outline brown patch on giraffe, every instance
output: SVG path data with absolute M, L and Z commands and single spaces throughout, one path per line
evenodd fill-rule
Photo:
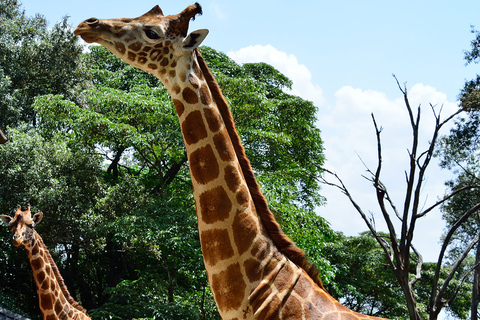
M 192 65 L 193 71 L 193 72 L 197 77 L 199 80 L 203 81 L 205 79 L 203 73 L 200 68 L 197 62 L 195 60 Z
M 135 61 L 136 59 L 136 54 L 130 51 L 129 50 L 127 57 L 128 55 L 128 59 L 132 61 Z
M 155 70 L 159 67 L 155 64 L 151 63 L 149 65 L 148 63 L 148 68 L 152 70 Z
M 160 44 L 157 44 L 153 47 L 158 48 L 162 48 L 163 47 L 163 43 L 158 43 Z
M 41 284 L 41 288 L 45 291 L 47 291 L 49 289 L 50 285 L 49 281 L 48 280 L 48 279 L 44 281 Z
M 55 316 L 57 315 L 52 314 L 50 314 L 46 316 L 45 320 L 56 320 L 59 319 Z M 61 320 L 65 320 L 68 318 L 64 317 L 66 318 Z
M 241 188 L 236 195 L 236 199 L 238 204 L 245 208 L 246 208 L 250 205 L 249 204 L 251 198 L 248 190 L 244 184 Z
M 39 252 L 39 247 L 40 246 L 36 245 L 32 248 L 31 253 L 32 256 L 36 256 Z
M 181 117 L 185 109 L 184 105 L 183 104 L 180 100 L 174 99 L 172 99 L 173 102 L 177 112 L 178 116 Z
M 53 307 L 52 299 L 50 295 L 48 294 L 40 294 L 40 305 L 41 309 L 46 310 L 51 310 Z
M 232 203 L 223 187 L 222 186 L 218 186 L 201 194 L 199 198 L 199 204 L 202 221 L 209 225 L 218 221 L 222 221 L 228 218 L 232 207 Z
M 160 64 L 162 67 L 166 67 L 169 63 L 169 59 L 166 57 L 162 59 L 160 63 Z
M 176 75 L 176 71 L 174 70 L 170 70 L 169 72 L 169 76 L 172 78 L 174 78 Z
M 44 271 L 40 271 L 36 276 L 37 280 L 39 283 L 43 283 L 44 279 L 45 281 L 46 275 Z
M 161 56 L 161 50 L 152 50 L 150 53 L 150 58 L 152 61 L 156 61 L 159 56 Z
M 238 188 L 241 185 L 242 181 L 241 177 L 236 167 L 231 165 L 230 165 L 225 168 L 224 173 L 224 177 L 228 187 L 230 191 L 235 192 Z
M 179 94 L 181 92 L 181 88 L 176 82 L 172 88 L 173 92 L 176 92 L 174 93 Z
M 161 69 L 159 72 L 159 75 L 163 76 L 168 72 L 164 69 Z
M 278 291 L 281 292 L 286 289 L 288 289 L 289 284 L 291 284 L 291 280 L 293 277 L 294 271 L 291 266 L 290 264 L 286 264 L 279 272 L 275 278 L 274 280 L 274 284 Z
M 182 70 L 181 72 L 180 70 L 179 77 L 181 81 L 181 82 L 185 82 L 186 80 L 186 75 L 185 71 Z
M 114 42 L 116 48 L 119 53 L 123 55 L 124 53 L 125 55 L 126 50 L 125 45 L 123 43 L 119 42 Z
M 213 137 L 215 147 L 220 157 L 223 161 L 234 161 L 235 159 L 235 153 L 229 136 L 226 130 L 224 129 L 223 129 Z
M 241 306 L 245 293 L 246 287 L 239 263 L 232 264 L 226 270 L 212 276 L 212 288 L 218 307 L 222 312 L 226 312 L 237 309 Z
M 55 313 L 57 314 L 61 314 L 59 313 L 63 312 L 63 307 L 61 303 L 59 303 L 61 302 L 57 300 L 55 304 Z
M 302 304 L 300 300 L 294 296 L 293 295 L 289 295 L 284 304 L 282 308 L 281 317 L 282 320 L 294 320 L 298 319 L 298 316 L 302 314 Z
M 208 105 L 207 106 L 211 104 L 212 100 L 211 94 L 206 83 L 202 83 L 201 87 L 200 88 L 200 100 L 204 105 Z
M 137 60 L 138 63 L 142 65 L 146 63 L 148 61 L 147 58 L 143 57 L 139 57 Z
M 136 52 L 140 50 L 142 47 L 142 43 L 140 42 L 136 42 L 134 43 L 129 45 L 128 48 L 129 49 Z
M 166 56 L 170 51 L 171 50 L 167 47 L 164 47 L 166 48 L 163 48 L 163 52 Z
M 147 52 L 151 50 L 153 48 L 150 46 L 145 46 L 142 51 L 145 52 Z
M 220 116 L 217 111 L 213 108 L 205 108 L 204 110 L 204 114 L 207 121 L 207 123 L 209 127 L 212 132 L 216 132 L 220 130 L 222 124 Z M 202 89 L 200 89 L 200 97 L 202 100 Z
M 260 281 L 262 273 L 261 264 L 260 262 L 252 258 L 245 260 L 244 265 L 244 269 L 247 276 L 250 282 Z
M 31 265 L 33 270 L 38 270 L 44 265 L 44 261 L 43 261 L 42 257 L 38 257 L 38 258 L 31 260 Z
M 254 313 L 258 312 L 257 311 L 266 299 L 271 295 L 273 291 L 270 284 L 269 283 L 261 282 L 254 290 L 249 297 L 251 302 L 252 308 Z
M 251 255 L 260 260 L 264 260 L 268 255 L 270 251 L 270 244 L 269 242 L 262 239 L 257 239 L 257 240 L 251 250 Z
M 275 320 L 280 319 L 279 314 L 280 309 L 281 301 L 277 296 L 273 296 L 273 297 L 269 303 L 268 302 L 268 307 L 263 309 L 258 315 L 258 319 L 271 320 Z
M 190 167 L 192 177 L 197 183 L 202 184 L 206 184 L 216 179 L 219 175 L 219 166 L 215 155 L 211 145 L 207 145 L 204 147 L 199 148 L 191 153 L 189 157 Z
M 230 242 L 228 231 L 224 229 L 215 229 L 211 230 L 203 231 L 200 236 L 202 250 L 204 258 L 206 263 L 211 266 L 215 266 L 219 261 L 225 260 L 230 258 L 234 256 L 234 251 Z
M 189 87 L 185 87 L 183 90 L 182 95 L 185 101 L 190 104 L 194 104 L 198 103 L 198 97 L 196 93 L 190 88 Z
M 185 120 L 182 124 L 182 131 L 184 136 L 185 142 L 189 145 L 194 144 L 207 137 L 207 131 L 203 122 L 202 114 L 199 110 L 195 110 L 186 116 Z
M 197 78 L 191 74 L 189 74 L 188 77 L 189 83 L 196 89 L 198 89 L 200 85 L 199 86 L 199 82 Z
M 177 65 L 177 61 L 174 60 L 171 64 L 171 68 L 175 68 Z
M 232 229 L 234 241 L 238 250 L 239 255 L 241 255 L 247 251 L 252 245 L 258 231 L 256 222 L 250 215 L 243 211 L 238 211 L 234 218 L 232 225 Z

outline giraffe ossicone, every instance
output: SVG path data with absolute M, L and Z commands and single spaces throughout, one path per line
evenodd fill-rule
M 178 115 L 188 157 L 196 205 L 201 246 L 208 278 L 219 312 L 223 319 L 374 319 L 374 317 L 358 314 L 343 306 L 325 291 L 314 268 L 308 263 L 302 250 L 298 249 L 282 231 L 268 207 L 265 199 L 261 192 L 236 130 L 228 105 L 198 49 L 209 31 L 202 29 L 188 33 L 189 21 L 202 12 L 201 5 L 195 3 L 176 15 L 165 16 L 158 6 L 138 18 L 104 19 L 91 18 L 79 24 L 74 33 L 89 43 L 99 43 L 130 65 L 157 76 L 169 91 Z
M 43 217 L 43 213 L 39 212 L 32 216 L 29 204 L 25 212 L 21 210 L 21 206 L 17 206 L 17 209 L 13 218 L 5 215 L 0 215 L 0 219 L 14 232 L 13 243 L 15 247 L 19 247 L 23 245 L 26 249 L 33 272 L 38 296 L 40 309 L 44 320 L 67 319 L 73 319 L 77 320 L 90 319 L 86 312 L 70 295 L 67 289 L 56 265 L 39 234 L 33 229 L 41 222 Z

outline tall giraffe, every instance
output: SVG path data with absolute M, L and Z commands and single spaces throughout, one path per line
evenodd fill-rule
M 297 248 L 289 238 L 283 234 L 258 186 L 252 169 L 242 146 L 226 101 L 197 48 L 207 35 L 209 30 L 196 30 L 187 35 L 189 21 L 202 12 L 200 4 L 195 3 L 176 15 L 165 16 L 158 5 L 141 17 L 130 19 L 103 19 L 91 18 L 79 24 L 74 33 L 89 43 L 99 43 L 129 64 L 158 77 L 169 91 L 178 114 L 189 161 L 196 206 L 201 245 L 209 282 L 219 311 L 223 319 L 375 319 L 354 312 L 343 306 L 328 294 L 323 287 L 314 268 L 306 262 L 303 251 Z
M 33 228 L 42 221 L 43 213 L 38 212 L 32 218 L 29 205 L 26 211 L 22 211 L 19 205 L 13 218 L 5 215 L 0 215 L 0 219 L 11 228 L 14 234 L 13 241 L 14 246 L 18 248 L 22 245 L 26 248 L 27 252 L 34 275 L 41 313 L 44 320 L 67 319 L 73 319 L 77 320 L 90 319 L 86 312 L 70 295 L 55 263 L 52 258 L 41 237 Z

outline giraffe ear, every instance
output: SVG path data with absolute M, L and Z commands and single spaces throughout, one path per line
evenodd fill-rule
M 183 49 L 188 50 L 193 50 L 197 48 L 203 41 L 207 35 L 208 35 L 209 31 L 208 29 L 200 29 L 192 32 L 183 40 Z
M 0 215 L 0 218 L 3 222 L 4 223 L 8 226 L 9 226 L 9 224 L 12 219 L 11 217 L 4 215 Z
M 33 219 L 32 219 L 34 224 L 31 226 L 33 227 L 37 225 L 41 222 L 43 217 L 43 213 L 41 212 L 36 213 L 33 217 Z

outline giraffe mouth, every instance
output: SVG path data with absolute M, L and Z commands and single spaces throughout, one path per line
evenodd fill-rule
M 82 39 L 88 43 L 91 43 L 98 42 L 98 41 L 100 37 L 98 33 L 80 30 L 78 30 L 78 29 L 74 31 L 74 34 L 81 37 Z

